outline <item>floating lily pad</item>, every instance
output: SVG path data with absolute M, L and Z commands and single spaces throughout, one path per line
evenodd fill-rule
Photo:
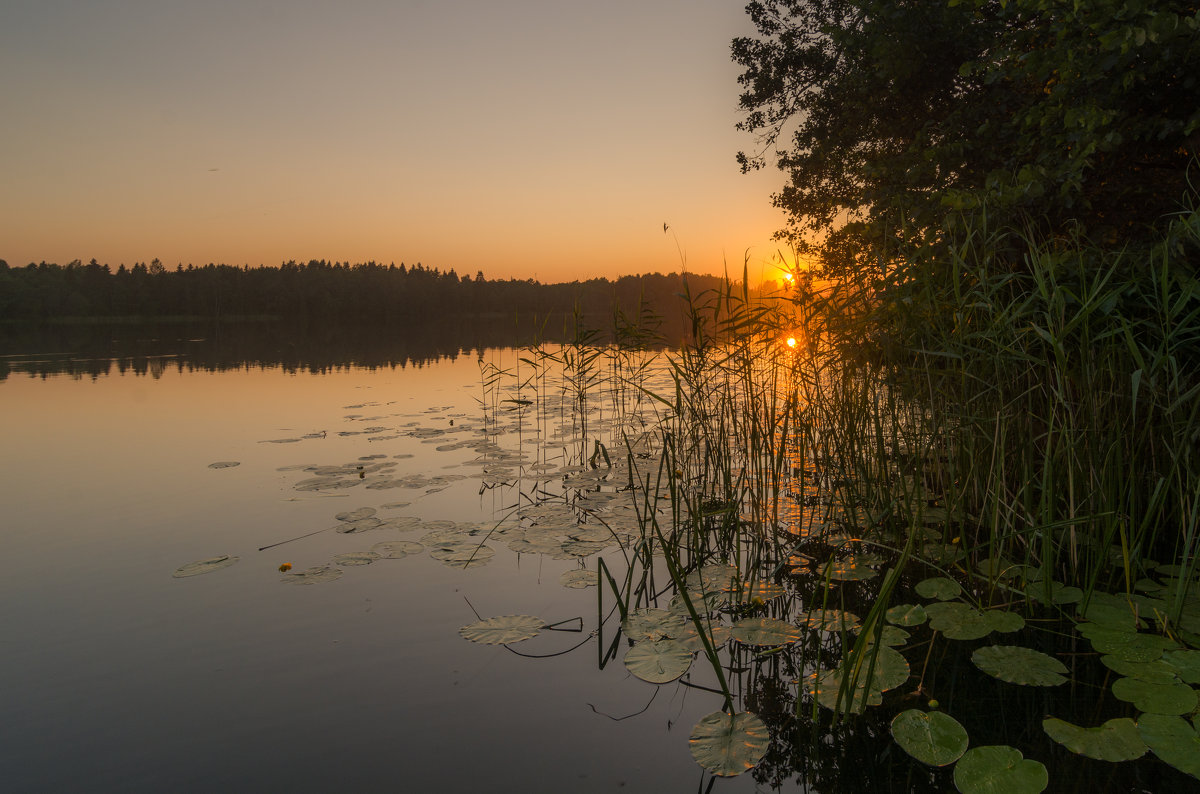
M 958 596 L 963 591 L 958 582 L 947 577 L 934 577 L 923 580 L 915 585 L 914 589 L 921 597 L 943 601 L 948 601 Z
M 576 569 L 564 572 L 560 577 L 559 581 L 562 586 L 573 589 L 581 589 L 592 586 L 598 585 L 598 571 L 582 569 Z
M 693 729 L 689 743 L 692 755 L 700 766 L 718 776 L 732 776 L 740 774 L 756 766 L 766 753 L 769 743 L 769 731 L 761 719 L 750 712 L 733 713 L 715 712 L 701 719 Z
M 240 558 L 236 556 L 222 555 L 192 562 L 179 567 L 171 574 L 175 578 L 184 578 L 209 573 L 235 564 Z
M 1145 754 L 1147 748 L 1139 733 L 1137 725 L 1129 718 L 1110 719 L 1101 726 L 1093 728 L 1084 728 L 1051 716 L 1043 721 L 1044 730 L 1051 738 L 1076 754 L 1103 761 L 1118 762 L 1136 759 Z
M 806 681 L 805 690 L 816 697 L 817 701 L 824 707 L 842 714 L 861 714 L 867 706 L 874 706 L 882 704 L 882 690 L 868 687 L 864 676 L 859 679 L 852 691 L 843 692 L 844 675 L 842 669 L 821 671 L 810 675 Z
M 693 662 L 693 653 L 681 643 L 673 639 L 644 640 L 635 644 L 625 655 L 624 664 L 633 675 L 647 682 L 658 684 L 675 680 L 687 672 Z
M 933 766 L 945 766 L 959 759 L 968 748 L 969 741 L 967 731 L 958 721 L 939 711 L 928 712 L 912 709 L 897 714 L 890 725 L 893 737 L 903 750 L 921 762 Z
M 494 556 L 495 552 L 493 548 L 473 541 L 453 541 L 432 545 L 429 549 L 429 556 L 442 562 L 449 567 L 461 568 L 476 567 L 486 564 Z
M 887 621 L 900 626 L 914 626 L 922 624 L 929 618 L 923 605 L 901 604 L 888 609 L 885 615 Z
M 1136 605 L 1126 598 L 1105 593 L 1099 592 L 1093 594 L 1088 605 L 1079 610 L 1080 617 L 1088 621 L 1111 628 L 1119 628 L 1133 631 L 1142 626 L 1143 622 L 1138 618 Z
M 1193 777 L 1200 778 L 1200 736 L 1192 725 L 1179 717 L 1149 713 L 1140 715 L 1137 725 L 1141 738 L 1154 754 L 1166 763 Z
M 854 632 L 858 630 L 859 626 L 858 617 L 852 612 L 836 609 L 817 609 L 806 615 L 802 615 L 799 622 L 809 628 L 831 632 L 839 632 L 843 631 Z
M 482 620 L 460 628 L 459 632 L 465 639 L 482 644 L 509 644 L 529 639 L 539 634 L 546 624 L 542 619 L 527 615 L 505 615 Z
M 954 783 L 962 794 L 1038 794 L 1046 789 L 1048 782 L 1048 771 L 1042 763 L 1024 757 L 1020 751 L 1013 747 L 1002 745 L 992 745 L 973 748 L 967 751 L 958 762 L 954 771 Z
M 1036 581 L 1030 583 L 1025 587 L 1024 592 L 1028 597 L 1041 603 L 1049 603 L 1060 605 L 1080 602 L 1083 597 L 1083 592 L 1079 587 L 1066 586 L 1056 581 Z
M 901 646 L 905 645 L 909 637 L 909 633 L 893 625 L 883 625 L 880 631 L 880 644 L 887 646 Z M 868 643 L 874 642 L 875 638 L 872 631 L 867 638 Z
M 681 617 L 666 610 L 650 608 L 631 611 L 622 623 L 622 630 L 626 636 L 636 642 L 648 639 L 653 640 L 667 638 L 673 638 L 684 631 L 686 621 Z
M 989 620 L 982 612 L 962 602 L 936 602 L 925 606 L 930 619 L 930 628 L 940 631 L 949 639 L 964 640 L 972 640 L 981 638 L 992 632 L 993 628 Z
M 750 603 L 757 601 L 764 603 L 781 597 L 788 591 L 782 586 L 773 582 L 759 582 L 752 586 L 732 586 L 729 591 L 732 598 L 741 602 Z
M 1121 700 L 1132 703 L 1139 711 L 1165 715 L 1180 715 L 1189 713 L 1195 709 L 1198 703 L 1197 692 L 1185 684 L 1159 684 L 1133 678 L 1119 678 L 1111 684 L 1114 696 Z
M 704 644 L 699 631 L 693 623 L 688 623 L 676 639 L 690 651 L 699 652 L 704 650 Z M 704 626 L 710 642 L 714 648 L 718 648 L 725 644 L 731 637 L 731 630 L 728 626 L 716 624 Z
M 1003 646 L 993 645 L 979 648 L 972 653 L 972 662 L 982 671 L 996 678 L 1010 683 L 1033 686 L 1053 686 L 1065 683 L 1068 670 L 1060 661 L 1048 655 L 1032 649 L 1019 646 Z
M 859 581 L 869 579 L 878 575 L 879 571 L 869 566 L 866 562 L 853 557 L 847 559 L 833 560 L 819 570 L 821 575 L 836 581 Z
M 382 558 L 391 559 L 401 559 L 405 557 L 421 553 L 424 549 L 423 545 L 419 543 L 411 541 L 387 541 L 374 544 L 371 548 L 371 551 L 377 554 Z
M 354 552 L 341 554 L 337 555 L 332 558 L 332 563 L 342 566 L 360 566 L 370 564 L 377 560 L 382 559 L 382 556 L 375 552 L 369 551 L 367 552 Z
M 1021 615 L 1015 612 L 998 609 L 990 609 L 983 612 L 984 618 L 993 631 L 1000 633 L 1009 633 L 1017 631 L 1025 627 L 1025 620 Z
M 336 580 L 342 576 L 344 572 L 339 568 L 332 565 L 310 567 L 304 570 L 288 573 L 281 577 L 281 581 L 293 584 L 308 585 Z
M 1165 663 L 1170 666 L 1183 681 L 1190 684 L 1200 684 L 1200 650 L 1169 650 L 1164 653 L 1162 658 Z
M 1147 662 L 1134 662 L 1109 654 L 1101 657 L 1101 662 L 1107 667 L 1122 676 L 1128 677 L 1159 684 L 1174 684 L 1179 683 L 1178 671 L 1161 658 Z
M 349 522 L 357 521 L 375 516 L 377 512 L 375 508 L 367 507 L 363 507 L 352 510 L 340 512 L 334 516 L 338 521 Z
M 797 626 L 775 618 L 767 617 L 759 618 L 745 618 L 733 626 L 731 631 L 733 639 L 744 644 L 762 647 L 774 647 L 790 644 L 800 639 L 800 631 Z
M 1176 646 L 1174 640 L 1158 635 L 1145 633 L 1093 623 L 1083 623 L 1076 627 L 1078 632 L 1088 638 L 1095 650 L 1102 654 L 1110 654 L 1128 661 L 1147 662 L 1161 658 L 1163 652 Z
M 240 465 L 240 461 L 219 461 L 208 464 L 208 468 L 213 469 L 221 469 L 235 467 Z

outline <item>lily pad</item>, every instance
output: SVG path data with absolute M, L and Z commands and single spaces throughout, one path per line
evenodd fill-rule
M 460 628 L 459 632 L 465 639 L 482 644 L 509 644 L 529 639 L 539 634 L 546 624 L 542 619 L 527 615 L 505 615 L 482 620 Z
M 559 581 L 562 586 L 573 589 L 581 589 L 592 586 L 598 585 L 598 571 L 582 569 L 576 569 L 564 572 L 560 577 Z
M 961 794 L 1038 794 L 1046 789 L 1048 782 L 1048 771 L 1042 763 L 1024 757 L 1020 751 L 1013 747 L 1002 745 L 991 745 L 972 748 L 966 752 L 958 762 L 954 771 L 954 782 Z
M 650 608 L 646 608 L 630 612 L 622 623 L 622 630 L 626 636 L 636 642 L 647 639 L 653 639 L 674 638 L 685 629 L 686 622 L 683 618 L 666 610 Z
M 1033 686 L 1054 686 L 1066 683 L 1068 670 L 1060 661 L 1048 655 L 1032 649 L 1019 646 L 1005 646 L 993 645 L 979 648 L 972 653 L 972 662 L 982 671 L 996 678 L 1010 683 Z
M 405 557 L 421 553 L 425 549 L 422 544 L 412 541 L 385 541 L 373 545 L 370 550 L 385 559 L 401 559 Z
M 1121 700 L 1132 703 L 1139 711 L 1165 715 L 1177 715 L 1188 714 L 1196 708 L 1198 700 L 1196 691 L 1184 684 L 1157 684 L 1133 678 L 1119 678 L 1111 684 L 1114 696 Z
M 806 682 L 805 690 L 815 696 L 820 705 L 843 714 L 861 714 L 867 706 L 875 706 L 882 704 L 882 693 L 879 689 L 867 687 L 864 675 L 856 684 L 852 692 L 842 692 L 844 676 L 842 669 L 820 671 L 810 676 Z
M 659 684 L 675 680 L 687 672 L 693 662 L 693 653 L 681 643 L 673 639 L 645 640 L 634 645 L 625 655 L 624 664 L 633 675 L 647 682 Z
M 1190 684 L 1200 684 L 1200 651 L 1194 650 L 1169 650 L 1164 653 L 1162 658 L 1165 663 L 1170 666 L 1183 681 Z
M 1009 633 L 1017 631 L 1025 627 L 1025 620 L 1021 615 L 1015 612 L 998 609 L 990 609 L 983 612 L 984 618 L 993 631 L 1000 633 Z
M 921 597 L 943 601 L 947 601 L 957 597 L 962 591 L 961 586 L 954 580 L 947 577 L 934 577 L 923 580 L 915 585 L 915 590 Z
M 1105 666 L 1122 676 L 1133 678 L 1153 683 L 1169 685 L 1179 683 L 1178 671 L 1161 658 L 1147 662 L 1132 662 L 1113 655 L 1103 655 L 1100 660 Z
M 775 618 L 767 617 L 760 618 L 745 618 L 733 626 L 731 630 L 733 639 L 744 644 L 763 647 L 773 647 L 791 644 L 800 638 L 800 631 L 797 626 Z
M 901 604 L 887 610 L 885 617 L 888 622 L 901 626 L 914 626 L 922 624 L 929 618 L 923 606 L 910 604 Z
M 236 556 L 222 555 L 215 557 L 204 559 L 189 563 L 179 567 L 172 574 L 173 578 L 184 578 L 209 573 L 235 564 L 240 558 Z
M 369 551 L 367 552 L 355 552 L 340 554 L 333 557 L 331 561 L 335 564 L 342 566 L 358 566 L 370 564 L 382 558 L 381 554 Z
M 869 579 L 878 575 L 879 571 L 871 567 L 867 564 L 855 558 L 850 558 L 841 560 L 832 560 L 827 565 L 820 569 L 820 575 L 826 576 L 835 581 L 859 581 Z
M 694 623 L 689 623 L 676 639 L 690 651 L 699 652 L 704 650 L 704 645 L 701 636 Z M 711 644 L 714 648 L 718 648 L 728 642 L 731 636 L 731 629 L 727 626 L 715 624 L 705 626 Z
M 699 765 L 718 776 L 734 776 L 753 768 L 765 756 L 769 743 L 769 731 L 761 719 L 750 712 L 733 713 L 715 712 L 701 719 L 693 729 L 689 743 L 692 754 Z
M 213 469 L 222 469 L 240 466 L 240 461 L 218 461 L 213 463 L 208 464 L 208 468 Z
M 912 708 L 897 715 L 890 724 L 893 737 L 903 750 L 920 762 L 933 766 L 945 766 L 959 759 L 968 748 L 969 741 L 967 731 L 958 721 L 940 711 L 926 712 Z
M 802 615 L 799 622 L 809 628 L 830 632 L 839 632 L 843 631 L 856 632 L 859 627 L 858 617 L 852 612 L 836 609 L 822 609 L 818 608 L 806 615 Z
M 982 638 L 993 631 L 992 625 L 982 612 L 962 602 L 938 602 L 927 605 L 926 610 L 930 618 L 930 628 L 940 631 L 949 639 L 964 640 L 972 640 Z
M 308 585 L 336 580 L 344 574 L 343 569 L 331 565 L 311 567 L 302 571 L 297 571 L 285 574 L 280 580 L 286 583 Z
M 1193 777 L 1200 778 L 1200 737 L 1194 727 L 1180 717 L 1149 713 L 1140 715 L 1137 725 L 1142 739 L 1152 752 L 1164 762 Z
M 1128 718 L 1110 719 L 1101 726 L 1093 728 L 1084 728 L 1051 716 L 1043 721 L 1043 729 L 1052 739 L 1077 754 L 1098 760 L 1117 762 L 1132 760 L 1143 756 L 1147 749 L 1133 720 Z
M 1089 639 L 1094 649 L 1101 654 L 1110 654 L 1128 661 L 1147 662 L 1161 658 L 1164 651 L 1177 646 L 1173 640 L 1159 635 L 1144 633 L 1093 623 L 1085 623 L 1077 626 L 1077 631 Z

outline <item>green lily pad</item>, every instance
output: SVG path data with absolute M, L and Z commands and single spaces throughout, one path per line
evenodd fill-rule
M 901 626 L 914 626 L 922 624 L 929 618 L 923 606 L 910 604 L 901 604 L 887 610 L 885 617 L 888 622 Z
M 1144 625 L 1136 613 L 1136 605 L 1124 598 L 1105 593 L 1094 593 L 1088 605 L 1079 610 L 1080 617 L 1094 623 L 1112 628 L 1120 628 L 1132 631 Z
M 858 630 L 858 617 L 852 612 L 836 609 L 824 609 L 818 608 L 807 614 L 800 616 L 799 623 L 809 628 L 829 632 L 838 632 L 845 631 L 854 632 Z
M 954 771 L 954 782 L 961 794 L 1038 794 L 1046 789 L 1048 782 L 1048 771 L 1042 763 L 1024 757 L 1020 751 L 1013 747 L 1002 745 L 992 745 L 972 748 L 966 752 L 958 762 Z
M 905 645 L 909 637 L 909 633 L 893 625 L 883 625 L 880 631 L 880 644 L 893 647 Z M 873 643 L 875 638 L 872 631 L 867 639 L 868 644 Z
M 209 573 L 235 564 L 240 558 L 236 556 L 222 555 L 216 557 L 208 558 L 189 563 L 179 567 L 172 574 L 173 578 L 184 578 Z
M 865 681 L 865 675 L 859 679 L 852 692 L 842 693 L 844 675 L 841 669 L 820 671 L 809 676 L 805 683 L 805 691 L 815 696 L 818 702 L 825 707 L 843 714 L 861 714 L 867 706 L 873 706 L 882 704 L 882 692 L 878 689 L 868 687 Z
M 1085 623 L 1077 626 L 1077 631 L 1089 639 L 1094 649 L 1101 654 L 1110 654 L 1128 661 L 1147 662 L 1161 658 L 1164 651 L 1176 647 L 1176 642 L 1160 635 L 1144 633 L 1093 623 Z
M 1133 678 L 1119 678 L 1111 684 L 1114 696 L 1121 700 L 1132 703 L 1139 711 L 1165 715 L 1180 715 L 1189 713 L 1195 709 L 1198 703 L 1197 692 L 1185 684 L 1159 684 Z
M 1140 715 L 1137 725 L 1142 739 L 1152 752 L 1164 762 L 1193 777 L 1200 778 L 1200 737 L 1194 727 L 1180 717 L 1149 713 Z
M 733 600 L 748 603 L 760 602 L 764 603 L 784 596 L 787 591 L 783 586 L 774 582 L 759 582 L 752 586 L 742 586 L 734 585 L 730 587 L 729 592 Z
M 998 609 L 990 609 L 983 612 L 984 619 L 993 631 L 1000 633 L 1009 633 L 1017 631 L 1025 627 L 1025 620 L 1019 613 Z
M 990 578 L 1012 578 L 1021 573 L 1022 567 L 1002 557 L 997 556 L 984 559 L 979 562 L 978 569 L 979 573 Z
M 1194 650 L 1169 650 L 1164 653 L 1162 658 L 1165 663 L 1170 666 L 1183 681 L 1190 684 L 1200 684 L 1200 651 Z
M 646 608 L 630 612 L 622 623 L 622 630 L 626 636 L 636 642 L 646 639 L 655 639 L 674 638 L 685 629 L 687 622 L 682 617 L 667 610 L 652 608 Z
M 1048 655 L 1035 650 L 1019 646 L 1005 646 L 993 645 L 979 648 L 972 653 L 972 662 L 982 671 L 996 678 L 1010 683 L 1033 686 L 1054 686 L 1066 683 L 1068 670 L 1060 661 Z
M 897 715 L 890 724 L 893 737 L 903 750 L 920 762 L 933 766 L 945 766 L 959 759 L 967 749 L 969 743 L 967 731 L 958 721 L 940 711 L 926 712 L 912 708 Z
M 460 628 L 458 633 L 466 639 L 481 644 L 509 644 L 529 639 L 539 634 L 546 624 L 542 619 L 527 615 L 505 615 L 482 620 Z
M 240 466 L 240 462 L 236 461 L 218 461 L 213 463 L 208 464 L 208 468 L 213 469 L 222 469 Z
M 1098 760 L 1114 762 L 1133 760 L 1145 754 L 1147 748 L 1138 731 L 1137 725 L 1129 718 L 1110 719 L 1098 728 L 1084 728 L 1051 716 L 1043 721 L 1043 728 L 1052 739 L 1077 754 Z
M 833 560 L 820 569 L 820 576 L 827 576 L 834 581 L 859 581 L 873 578 L 879 574 L 878 570 L 855 558 Z
M 689 744 L 693 756 L 700 766 L 718 776 L 734 776 L 753 768 L 765 756 L 769 743 L 769 731 L 761 719 L 750 712 L 733 713 L 715 712 L 701 719 L 693 729 Z
M 745 618 L 734 625 L 731 630 L 733 639 L 744 644 L 762 647 L 773 647 L 791 644 L 800 638 L 800 631 L 797 626 L 775 618 L 767 617 L 759 618 Z
M 311 567 L 302 571 L 297 571 L 284 574 L 280 580 L 286 583 L 308 585 L 336 580 L 344 575 L 343 569 L 331 565 Z
M 690 651 L 699 652 L 704 650 L 704 645 L 701 636 L 694 623 L 689 623 L 679 635 L 675 638 Z M 731 636 L 731 629 L 727 626 L 715 624 L 705 626 L 711 644 L 714 648 L 718 648 L 728 642 Z
M 330 560 L 335 564 L 341 566 L 356 566 L 367 565 L 382 558 L 382 556 L 375 552 L 369 551 L 367 552 L 353 552 L 336 555 Z
M 596 586 L 599 580 L 597 571 L 582 569 L 576 569 L 564 572 L 560 577 L 559 581 L 562 586 L 573 589 L 581 589 L 592 586 Z
M 1103 655 L 1100 660 L 1105 666 L 1122 676 L 1133 678 L 1153 683 L 1169 685 L 1179 683 L 1176 669 L 1162 659 L 1158 659 L 1148 662 L 1132 662 L 1117 656 L 1109 655 Z
M 647 640 L 637 643 L 629 649 L 624 658 L 625 667 L 635 676 L 650 683 L 660 684 L 675 680 L 687 672 L 693 662 L 693 653 L 681 643 L 673 639 Z
M 932 577 L 924 580 L 916 584 L 914 588 L 918 595 L 930 599 L 936 599 L 940 601 L 948 601 L 958 596 L 962 591 L 961 586 L 954 580 L 947 577 Z
M 422 544 L 412 541 L 384 541 L 373 545 L 370 550 L 385 559 L 401 559 L 405 557 L 421 553 L 425 549 Z
M 946 638 L 959 640 L 972 640 L 982 638 L 993 631 L 992 625 L 982 612 L 962 602 L 936 602 L 927 606 L 926 610 L 930 618 L 930 627 L 943 633 Z

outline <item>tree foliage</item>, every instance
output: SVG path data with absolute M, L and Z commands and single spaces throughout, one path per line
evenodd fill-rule
M 785 235 L 804 252 L 821 254 L 834 270 L 867 267 L 880 256 L 943 244 L 951 218 L 988 215 L 988 222 L 1017 225 L 1032 220 L 1052 236 L 1069 230 L 1107 244 L 1132 244 L 1155 236 L 1188 195 L 1187 170 L 1200 151 L 1200 4 L 1193 0 L 755 0 L 746 7 L 759 35 L 733 41 L 732 59 L 743 68 L 740 104 L 746 114 L 740 128 L 758 135 L 759 150 L 738 156 L 745 170 L 775 162 L 789 177 L 774 201 L 790 215 Z

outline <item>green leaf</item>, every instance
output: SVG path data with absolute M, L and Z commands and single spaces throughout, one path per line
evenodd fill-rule
M 636 642 L 646 639 L 655 639 L 672 638 L 683 632 L 687 623 L 684 618 L 667 610 L 651 608 L 645 608 L 631 611 L 621 624 L 622 630 L 626 636 Z
M 1100 660 L 1105 666 L 1122 676 L 1134 678 L 1153 683 L 1171 685 L 1179 682 L 1176 670 L 1161 658 L 1148 662 L 1132 662 L 1113 655 L 1103 655 Z
M 991 609 L 983 612 L 984 619 L 994 632 L 1009 633 L 1017 631 L 1025 627 L 1024 617 L 1015 612 L 997 609 Z
M 965 728 L 953 718 L 939 711 L 928 712 L 912 709 L 897 714 L 890 726 L 895 740 L 905 752 L 923 763 L 934 766 L 944 766 L 958 760 L 967 749 L 969 741 Z
M 1171 639 L 1158 635 L 1143 633 L 1091 623 L 1077 625 L 1077 631 L 1089 639 L 1094 649 L 1101 654 L 1110 654 L 1128 661 L 1141 662 L 1149 662 L 1160 658 L 1165 650 L 1175 647 L 1176 643 Z
M 930 628 L 940 631 L 949 639 L 964 640 L 972 640 L 981 638 L 992 632 L 992 627 L 988 619 L 982 612 L 962 602 L 940 602 L 927 605 L 926 610 L 930 618 Z
M 822 609 L 818 608 L 806 615 L 800 617 L 799 622 L 809 628 L 832 632 L 848 631 L 853 632 L 858 630 L 858 617 L 852 612 L 836 609 Z
M 1010 683 L 1034 686 L 1053 686 L 1065 683 L 1068 670 L 1060 661 L 1046 654 L 1025 647 L 992 645 L 980 648 L 973 652 L 971 659 L 978 668 L 991 676 Z
M 1042 763 L 1025 758 L 1017 748 L 1001 745 L 974 747 L 965 753 L 956 766 L 954 772 L 954 783 L 962 794 L 1038 794 L 1048 786 L 1048 771 Z
M 458 633 L 466 639 L 481 644 L 509 644 L 535 637 L 546 625 L 542 619 L 526 615 L 505 615 L 482 620 L 460 628 Z
M 560 584 L 564 587 L 572 589 L 581 589 L 598 585 L 598 572 L 594 570 L 582 569 L 575 569 L 566 571 L 559 577 Z
M 719 776 L 734 776 L 753 768 L 764 756 L 769 744 L 769 732 L 762 720 L 750 712 L 733 713 L 715 712 L 701 719 L 693 729 L 689 742 L 691 753 L 700 766 Z
M 955 580 L 945 577 L 932 577 L 924 580 L 916 584 L 914 588 L 918 595 L 930 599 L 936 599 L 940 601 L 948 601 L 958 596 L 961 592 L 961 587 Z
M 1133 678 L 1119 678 L 1111 684 L 1114 696 L 1121 700 L 1133 703 L 1138 710 L 1143 712 L 1167 715 L 1180 715 L 1189 713 L 1195 709 L 1198 703 L 1197 692 L 1185 684 L 1157 684 Z
M 673 639 L 647 640 L 637 643 L 629 649 L 624 658 L 625 667 L 635 676 L 650 683 L 661 684 L 677 679 L 687 672 L 693 662 L 693 653 L 681 643 Z
M 885 615 L 887 621 L 900 626 L 915 626 L 924 623 L 928 617 L 925 609 L 922 605 L 902 604 L 888 609 Z
M 1163 655 L 1163 661 L 1176 672 L 1183 681 L 1190 684 L 1200 684 L 1200 650 L 1168 650 Z
M 1194 727 L 1179 717 L 1147 713 L 1140 716 L 1137 725 L 1142 739 L 1152 752 L 1163 761 L 1177 769 L 1196 778 L 1200 778 L 1200 737 Z
M 1110 719 L 1098 728 L 1084 728 L 1051 716 L 1043 721 L 1043 728 L 1052 739 L 1077 754 L 1103 761 L 1118 762 L 1136 759 L 1145 754 L 1147 748 L 1133 720 L 1128 718 Z
M 760 618 L 746 618 L 740 621 L 732 627 L 731 631 L 733 639 L 744 644 L 756 646 L 773 647 L 791 644 L 800 638 L 800 631 L 797 626 L 775 618 L 764 617 Z

